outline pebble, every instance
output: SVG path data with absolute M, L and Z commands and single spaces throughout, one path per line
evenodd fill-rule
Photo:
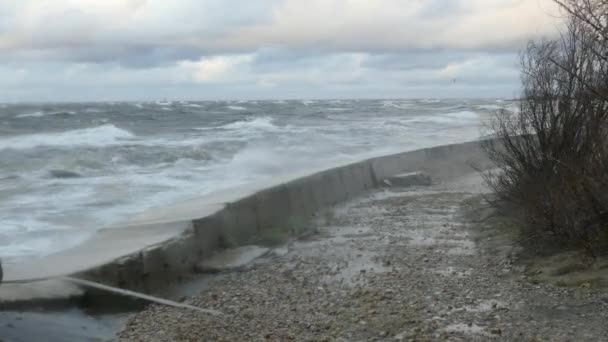
M 131 317 L 119 335 L 121 341 L 355 341 L 381 340 L 410 341 L 467 341 L 486 340 L 491 337 L 507 341 L 566 341 L 595 341 L 608 334 L 608 312 L 603 305 L 602 295 L 582 288 L 566 290 L 544 286 L 531 287 L 520 281 L 519 274 L 511 270 L 505 274 L 500 255 L 476 247 L 476 253 L 448 254 L 454 247 L 471 244 L 475 233 L 460 213 L 462 201 L 474 196 L 463 189 L 456 191 L 446 185 L 437 184 L 425 189 L 422 194 L 413 190 L 378 200 L 372 196 L 348 204 L 332 217 L 331 224 L 318 224 L 318 238 L 297 241 L 290 245 L 289 253 L 268 259 L 254 268 L 225 274 L 216 278 L 200 294 L 184 299 L 184 303 L 222 311 L 225 315 L 216 317 L 176 308 L 153 305 Z M 422 235 L 435 241 L 435 245 L 417 245 L 414 238 Z M 367 236 L 341 235 L 340 243 L 333 242 L 330 237 L 357 231 L 364 231 Z M 437 272 L 446 269 L 464 269 L 475 271 L 455 274 Z M 553 311 L 560 314 L 548 317 Z

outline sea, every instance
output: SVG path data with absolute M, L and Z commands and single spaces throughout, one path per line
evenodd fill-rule
M 506 99 L 422 99 L 416 100 L 365 100 L 203 101 L 107 102 L 92 103 L 0 104 L 0 258 L 13 262 L 28 258 L 38 258 L 76 245 L 89 238 L 101 227 L 116 224 L 142 211 L 221 190 L 261 181 L 300 170 L 331 165 L 337 161 L 355 161 L 374 156 L 478 139 L 487 133 L 487 120 L 498 110 L 516 111 L 517 105 Z

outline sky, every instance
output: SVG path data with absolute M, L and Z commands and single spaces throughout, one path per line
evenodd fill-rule
M 100 0 L 0 0 L 0 102 L 34 101 L 174 100 L 237 99 L 338 98 L 517 97 L 520 88 L 519 54 L 529 40 L 557 36 L 562 19 L 552 0 Z

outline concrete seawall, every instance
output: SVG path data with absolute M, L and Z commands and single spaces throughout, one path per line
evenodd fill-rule
M 416 171 L 426 171 L 436 180 L 445 180 L 471 171 L 471 165 L 476 164 L 482 167 L 489 164 L 480 148 L 479 141 L 461 144 L 443 146 L 373 158 L 324 170 L 313 170 L 276 179 L 269 183 L 257 184 L 186 201 L 170 207 L 157 209 L 139 215 L 123 225 L 101 229 L 93 238 L 74 248 L 32 262 L 5 266 L 5 282 L 24 282 L 66 275 L 71 275 L 117 287 L 149 293 L 160 292 L 194 270 L 197 263 L 222 248 L 247 241 L 264 230 L 280 228 L 289 225 L 292 220 L 308 220 L 316 211 L 357 196 L 379 185 L 381 180 L 400 173 Z

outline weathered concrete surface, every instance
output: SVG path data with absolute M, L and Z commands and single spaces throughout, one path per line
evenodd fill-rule
M 84 292 L 81 288 L 71 283 L 56 279 L 49 280 L 24 284 L 3 284 L 0 288 L 0 307 L 6 310 L 8 308 L 20 308 L 26 306 L 32 301 L 43 302 L 51 306 L 55 304 L 63 305 L 82 296 Z
M 293 218 L 307 220 L 318 210 L 356 196 L 380 184 L 380 180 L 395 175 L 409 172 L 424 171 L 439 182 L 470 172 L 472 164 L 482 168 L 489 163 L 481 151 L 479 142 L 443 146 L 373 158 L 355 163 L 338 165 L 325 170 L 308 170 L 283 177 L 278 177 L 269 182 L 254 184 L 183 202 L 173 206 L 155 209 L 138 215 L 124 225 L 102 229 L 91 239 L 79 246 L 32 262 L 5 266 L 5 282 L 24 282 L 68 275 L 73 275 L 123 288 L 151 293 L 158 291 L 181 279 L 183 275 L 193 271 L 197 263 L 213 254 L 216 250 L 238 243 L 246 242 L 250 237 L 265 230 L 283 227 Z
M 410 172 L 393 176 L 386 179 L 386 184 L 390 186 L 400 187 L 423 186 L 428 186 L 432 184 L 431 176 L 426 173 L 422 172 Z
M 4 271 L 5 275 L 3 283 L 20 282 L 36 280 L 42 280 L 63 275 L 67 275 L 100 266 L 114 259 L 140 252 L 143 247 L 157 244 L 178 236 L 193 225 L 188 221 L 130 226 L 115 228 L 108 228 L 100 230 L 95 237 L 76 247 L 48 256 L 43 259 L 19 264 L 4 264 Z
M 513 259 L 475 242 L 476 229 L 465 214 L 472 199 L 483 198 L 484 184 L 477 173 L 428 187 L 379 189 L 328 209 L 333 214 L 320 216 L 315 224 L 318 234 L 292 243 L 281 257 L 269 257 L 242 272 L 232 272 L 216 278 L 203 290 L 184 300 L 191 305 L 221 310 L 224 315 L 211 317 L 169 307 L 151 306 L 132 316 L 119 336 L 121 341 L 445 341 L 459 342 L 480 341 L 608 341 L 608 294 L 590 287 L 563 288 L 527 281 L 513 263 Z
M 243 246 L 224 250 L 217 253 L 211 257 L 201 262 L 197 265 L 197 271 L 204 273 L 214 273 L 238 269 L 244 267 L 252 262 L 256 259 L 265 255 L 271 250 L 268 248 L 252 245 L 253 246 Z

